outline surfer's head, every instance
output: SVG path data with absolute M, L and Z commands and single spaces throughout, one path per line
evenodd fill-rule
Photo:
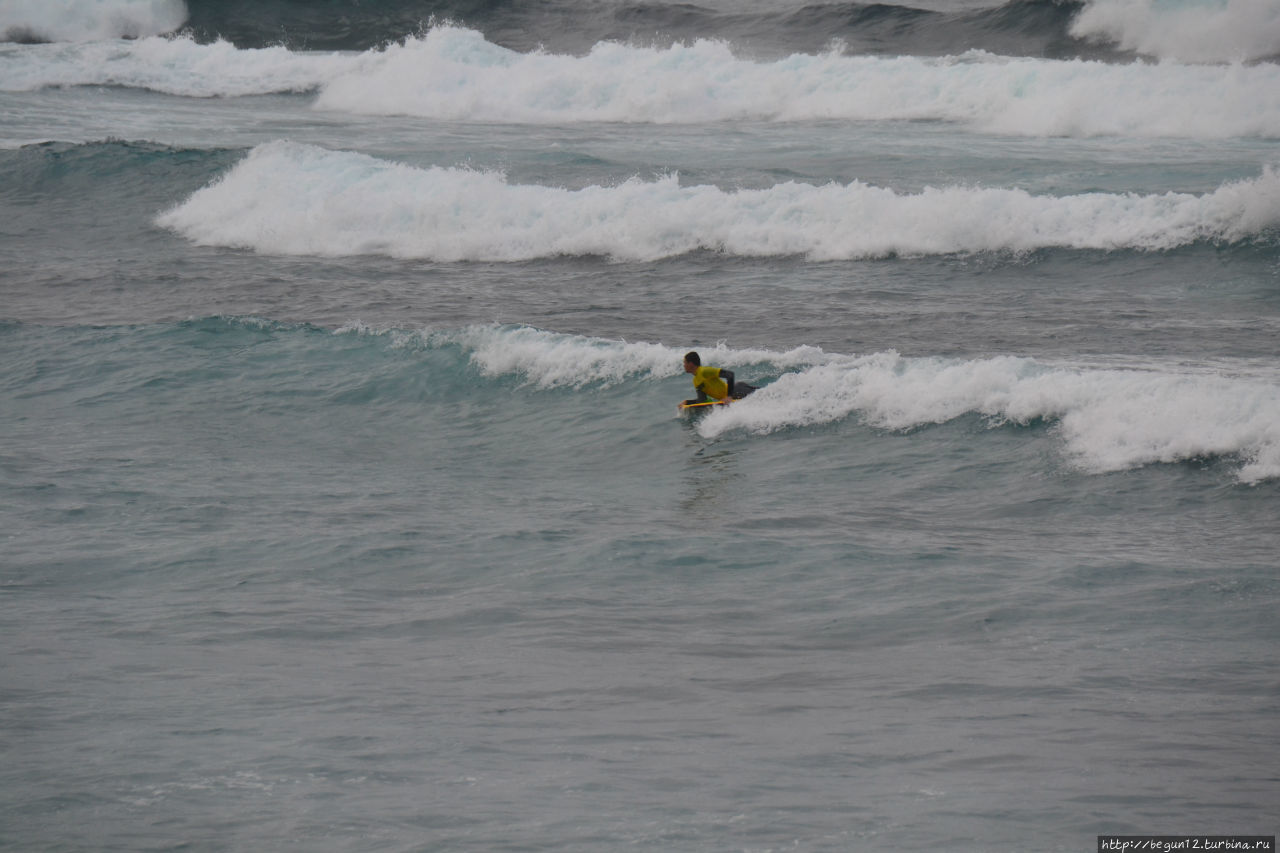
M 701 364 L 700 355 L 695 351 L 689 351 L 684 357 L 684 369 L 686 373 L 694 373 Z

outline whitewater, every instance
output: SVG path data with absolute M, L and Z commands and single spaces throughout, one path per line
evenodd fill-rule
M 314 93 L 313 109 L 380 116 L 406 115 L 447 120 L 531 123 L 595 122 L 820 121 L 944 121 L 962 123 L 988 133 L 1069 136 L 1134 135 L 1224 138 L 1245 136 L 1280 137 L 1280 75 L 1272 63 L 1193 65 L 1139 62 L 1117 65 L 1095 61 L 1004 57 L 977 50 L 937 58 L 849 56 L 837 47 L 818 55 L 794 55 L 770 61 L 739 57 L 728 43 L 707 39 L 661 48 L 602 42 L 584 56 L 517 52 L 489 42 L 476 30 L 444 25 L 425 34 L 362 52 L 295 52 L 283 47 L 240 49 L 225 41 L 201 44 L 188 37 L 50 44 L 0 50 L 0 91 L 30 91 L 52 86 L 123 86 L 188 97 L 239 97 L 291 92 Z
M 901 432 L 952 421 L 968 414 L 982 415 L 989 428 L 1053 422 L 1065 458 L 1087 472 L 1123 470 L 1156 462 L 1176 462 L 1214 456 L 1244 460 L 1238 477 L 1249 484 L 1280 476 L 1280 374 L 1240 363 L 1232 373 L 1187 370 L 1186 365 L 1145 365 L 1143 370 L 1106 369 L 1095 364 L 1062 365 L 1009 357 L 974 359 L 904 358 L 894 351 L 855 356 L 804 346 L 785 352 L 733 349 L 722 345 L 706 351 L 704 357 L 731 368 L 747 368 L 770 379 L 769 386 L 738 405 L 709 413 L 696 424 L 699 433 L 711 439 L 740 429 L 760 434 L 851 419 L 882 429 Z M 657 344 L 584 339 L 527 328 L 477 326 L 455 331 L 375 329 L 357 321 L 336 329 L 335 334 L 389 336 L 395 349 L 460 347 L 485 377 L 517 376 L 536 389 L 611 387 L 633 381 L 652 381 L 678 375 L 681 352 Z
M 287 0 L 0 0 L 0 632 L 0 850 L 391 851 L 1076 851 L 1110 835 L 1274 836 L 1280 515 L 1280 14 L 1271 0 L 919 0 L 888 3 L 416 2 L 298 4 Z M 686 414 L 688 351 L 759 389 L 732 404 Z
M 615 259 L 650 260 L 706 249 L 737 255 L 801 255 L 815 261 L 966 252 L 1027 252 L 1047 247 L 1160 250 L 1202 241 L 1237 242 L 1272 233 L 1280 224 L 1280 178 L 1269 165 L 1255 181 L 1231 182 L 1208 194 L 1165 193 L 1160 195 L 1090 193 L 1061 197 L 1035 197 L 1019 189 L 931 187 L 911 196 L 857 182 L 844 186 L 785 182 L 766 189 L 726 191 L 714 186 L 683 186 L 675 175 L 648 182 L 634 179 L 612 187 L 591 186 L 572 191 L 554 187 L 512 185 L 500 174 L 440 168 L 421 170 L 360 155 L 276 142 L 257 147 L 237 166 L 155 221 L 198 243 L 298 255 L 378 254 L 449 261 L 514 261 L 560 255 L 600 255 Z

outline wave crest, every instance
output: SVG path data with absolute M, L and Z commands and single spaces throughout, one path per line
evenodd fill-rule
M 247 249 L 270 254 L 332 256 L 371 254 L 442 261 L 519 261 L 558 256 L 603 256 L 618 260 L 646 261 L 704 250 L 749 257 L 796 255 L 819 261 L 1001 251 L 1022 253 L 1053 247 L 1098 250 L 1167 250 L 1201 241 L 1232 243 L 1261 238 L 1280 225 L 1280 173 L 1269 167 L 1256 179 L 1227 184 L 1208 194 L 1167 193 L 1158 195 L 1091 193 L 1063 197 L 1037 196 L 1018 189 L 943 187 L 908 195 L 858 182 L 818 186 L 790 181 L 760 190 L 724 190 L 714 186 L 682 186 L 676 176 L 575 190 L 535 185 L 511 185 L 502 174 L 451 168 L 418 168 L 348 152 L 336 152 L 288 141 L 258 145 L 240 163 L 155 221 L 198 244 Z
M 557 124 L 586 122 L 697 123 L 728 121 L 939 121 L 959 123 L 981 132 L 1033 136 L 1253 137 L 1280 138 L 1280 65 L 1220 66 L 1014 59 L 977 51 L 942 58 L 848 56 L 838 49 L 768 61 L 742 59 L 726 41 L 703 40 L 661 48 L 602 41 L 583 56 L 543 52 L 519 53 L 497 45 L 475 30 L 441 25 L 425 35 L 358 54 L 295 52 L 279 46 L 243 50 L 225 41 L 201 45 L 188 36 L 72 45 L 41 45 L 0 50 L 0 91 L 29 91 L 51 86 L 114 85 L 196 97 L 235 97 L 259 94 L 315 92 L 315 109 L 345 113 L 504 123 Z
M 103 0 L 87 3 L 82 0 L 7 0 L 0 4 L 0 41 L 33 42 L 87 42 L 114 39 L 136 39 L 173 32 L 184 24 L 188 16 L 187 4 L 182 0 Z
M 1159 58 L 1191 62 L 1243 62 L 1252 60 L 1280 58 L 1280 5 L 1272 0 L 1226 0 L 1222 2 L 1173 4 L 1147 0 L 1090 0 L 1071 23 L 1070 32 L 1075 37 L 1115 43 L 1124 49 Z
M 744 380 L 767 383 L 751 397 L 700 418 L 696 429 L 707 439 L 745 432 L 764 435 L 790 429 L 819 427 L 856 419 L 869 427 L 896 432 L 943 424 L 972 414 L 986 419 L 989 428 L 1049 423 L 1070 465 L 1087 473 L 1115 472 L 1150 465 L 1220 458 L 1238 460 L 1237 479 L 1246 484 L 1280 478 L 1280 378 L 1272 368 L 1231 370 L 1155 365 L 1141 369 L 1052 364 L 1024 357 L 959 358 L 905 357 L 891 350 L 863 355 L 831 353 L 806 345 L 787 351 L 719 346 L 701 349 L 704 362 L 734 368 Z M 396 346 L 417 345 L 429 350 L 451 349 L 491 381 L 515 376 L 536 389 L 581 388 L 639 382 L 679 383 L 682 394 L 688 384 L 679 367 L 684 348 L 556 333 L 525 326 L 486 325 L 453 330 L 387 331 Z M 358 324 L 338 331 L 369 333 Z
M 818 366 L 785 375 L 741 403 L 711 414 L 698 427 L 709 438 L 737 429 L 766 434 L 781 429 L 825 424 L 856 416 L 877 429 L 903 430 L 944 423 L 967 414 L 984 415 L 992 426 L 1052 421 L 1074 466 L 1091 473 L 1119 471 L 1150 464 L 1179 462 L 1211 457 L 1231 457 L 1242 461 L 1237 477 L 1247 484 L 1280 477 L 1280 385 L 1260 380 L 1153 370 L 1106 370 L 1048 366 L 1030 359 L 1009 357 L 971 360 L 909 359 L 890 351 Z

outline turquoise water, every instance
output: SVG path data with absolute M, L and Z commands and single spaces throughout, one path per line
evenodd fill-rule
M 117 4 L 117 17 L 39 20 L 38 10 L 0 9 L 0 46 L 0 740 L 0 848 L 8 850 L 1084 850 L 1102 833 L 1274 834 L 1280 526 L 1279 114 L 1265 24 L 1234 8 L 1098 36 L 1105 0 L 1081 4 L 769 9 L 752 5 L 453 8 L 452 23 L 410 34 L 401 6 L 328 17 L 287 5 Z M 690 389 L 680 358 L 689 348 L 762 388 L 749 399 L 693 418 L 675 411 Z M 1212 54 L 1211 27 L 1251 59 Z M 176 15 L 189 21 L 195 38 L 160 38 Z

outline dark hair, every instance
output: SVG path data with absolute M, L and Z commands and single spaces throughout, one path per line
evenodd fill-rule
M 699 354 L 695 351 L 690 351 L 684 356 L 684 360 L 692 363 L 696 366 L 701 366 L 701 362 Z

